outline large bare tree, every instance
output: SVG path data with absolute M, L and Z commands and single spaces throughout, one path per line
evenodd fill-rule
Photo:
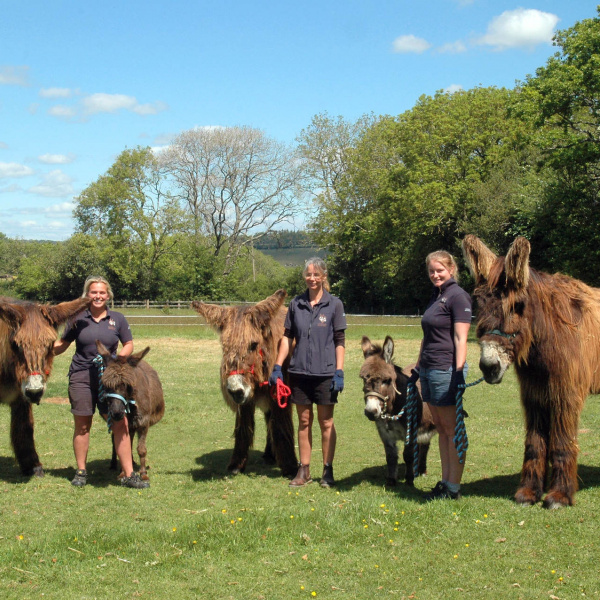
M 225 252 L 225 275 L 229 272 L 243 247 L 251 247 L 256 239 L 271 231 L 282 222 L 292 222 L 303 211 L 303 164 L 292 149 L 268 137 L 260 130 L 247 127 L 215 128 L 194 128 L 179 134 L 170 147 L 161 154 L 161 159 L 170 171 L 176 192 L 193 218 L 195 233 L 199 238 L 207 236 L 213 241 L 215 257 Z

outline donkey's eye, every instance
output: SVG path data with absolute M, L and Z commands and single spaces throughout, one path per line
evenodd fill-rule
M 387 378 L 389 379 L 385 379 L 382 381 L 383 385 L 390 386 L 392 381 L 391 378 Z
M 254 352 L 257 348 L 258 346 L 258 342 L 251 342 L 249 348 L 250 352 Z

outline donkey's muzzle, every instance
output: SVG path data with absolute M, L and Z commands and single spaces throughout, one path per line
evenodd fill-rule
M 42 396 L 45 390 L 45 383 L 42 374 L 33 374 L 28 377 L 25 383 L 23 391 L 26 398 L 32 403 L 39 404 Z

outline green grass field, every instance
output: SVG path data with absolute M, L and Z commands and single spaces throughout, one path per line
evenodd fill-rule
M 415 360 L 421 333 L 413 320 L 351 318 L 347 341 L 346 386 L 336 410 L 338 448 L 334 466 L 338 487 L 327 490 L 313 484 L 293 492 L 275 468 L 261 464 L 266 429 L 257 414 L 257 437 L 246 474 L 230 478 L 225 470 L 232 450 L 234 417 L 221 398 L 218 379 L 220 348 L 217 336 L 199 321 L 182 326 L 165 319 L 146 324 L 131 317 L 137 351 L 151 345 L 148 361 L 158 370 L 164 386 L 167 409 L 164 419 L 149 432 L 148 441 L 151 489 L 140 491 L 120 488 L 109 469 L 110 439 L 100 418 L 95 420 L 88 463 L 89 483 L 84 489 L 73 488 L 72 419 L 66 399 L 69 356 L 58 356 L 45 400 L 35 409 L 37 447 L 47 475 L 40 480 L 21 477 L 9 446 L 9 410 L 0 411 L 0 580 L 1 598 L 97 598 L 322 599 L 385 598 L 410 599 L 563 599 L 600 597 L 600 447 L 600 406 L 597 397 L 589 397 L 580 426 L 579 490 L 576 507 L 557 511 L 518 506 L 511 500 L 519 480 L 524 432 L 513 370 L 499 387 L 482 384 L 466 390 L 465 403 L 470 446 L 463 483 L 463 500 L 423 504 L 420 494 L 437 482 L 440 468 L 436 445 L 431 448 L 428 475 L 417 480 L 415 488 L 385 489 L 385 457 L 374 425 L 363 416 L 360 339 L 364 333 L 380 343 L 388 333 L 396 340 L 396 363 L 403 365 Z M 474 342 L 469 346 L 470 381 L 477 377 L 478 347 Z M 316 425 L 312 475 L 320 475 L 320 442 Z

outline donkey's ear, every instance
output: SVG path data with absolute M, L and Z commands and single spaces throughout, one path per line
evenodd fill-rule
M 490 270 L 497 257 L 479 238 L 474 235 L 469 234 L 463 239 L 462 246 L 464 257 L 475 280 L 476 286 L 487 280 L 489 276 Z
M 252 312 L 261 315 L 260 321 L 264 319 L 263 314 L 267 313 L 270 318 L 277 314 L 285 299 L 287 294 L 285 290 L 280 289 L 264 300 L 260 301 L 252 308 Z
M 131 355 L 127 358 L 127 362 L 131 365 L 135 367 L 148 353 L 150 351 L 150 347 L 146 347 L 145 349 L 140 352 Z
M 0 320 L 4 321 L 9 327 L 13 328 L 17 327 L 24 320 L 25 316 L 24 310 L 18 305 L 0 299 Z
M 361 348 L 363 352 L 363 354 L 365 358 L 369 356 L 373 353 L 373 346 L 370 340 L 367 336 L 363 336 L 361 342 Z
M 98 352 L 103 359 L 103 360 L 106 365 L 111 357 L 111 354 L 108 349 L 104 346 L 102 342 L 98 340 L 96 340 L 96 345 Z
M 391 364 L 394 351 L 394 343 L 392 338 L 388 335 L 385 339 L 383 346 L 383 357 L 386 363 Z
M 207 323 L 219 331 L 222 331 L 230 311 L 235 309 L 220 306 L 212 304 L 208 304 L 200 301 L 193 301 L 190 306 L 203 317 L 204 317 Z
M 517 291 L 527 288 L 529 280 L 529 259 L 531 247 L 529 241 L 523 237 L 517 237 L 512 244 L 507 253 L 505 260 L 505 269 L 507 286 Z
M 45 317 L 53 327 L 57 327 L 66 321 L 74 317 L 86 308 L 88 308 L 92 301 L 91 299 L 86 297 L 87 298 L 81 298 L 71 301 L 64 302 L 54 305 L 41 305 L 40 308 Z

